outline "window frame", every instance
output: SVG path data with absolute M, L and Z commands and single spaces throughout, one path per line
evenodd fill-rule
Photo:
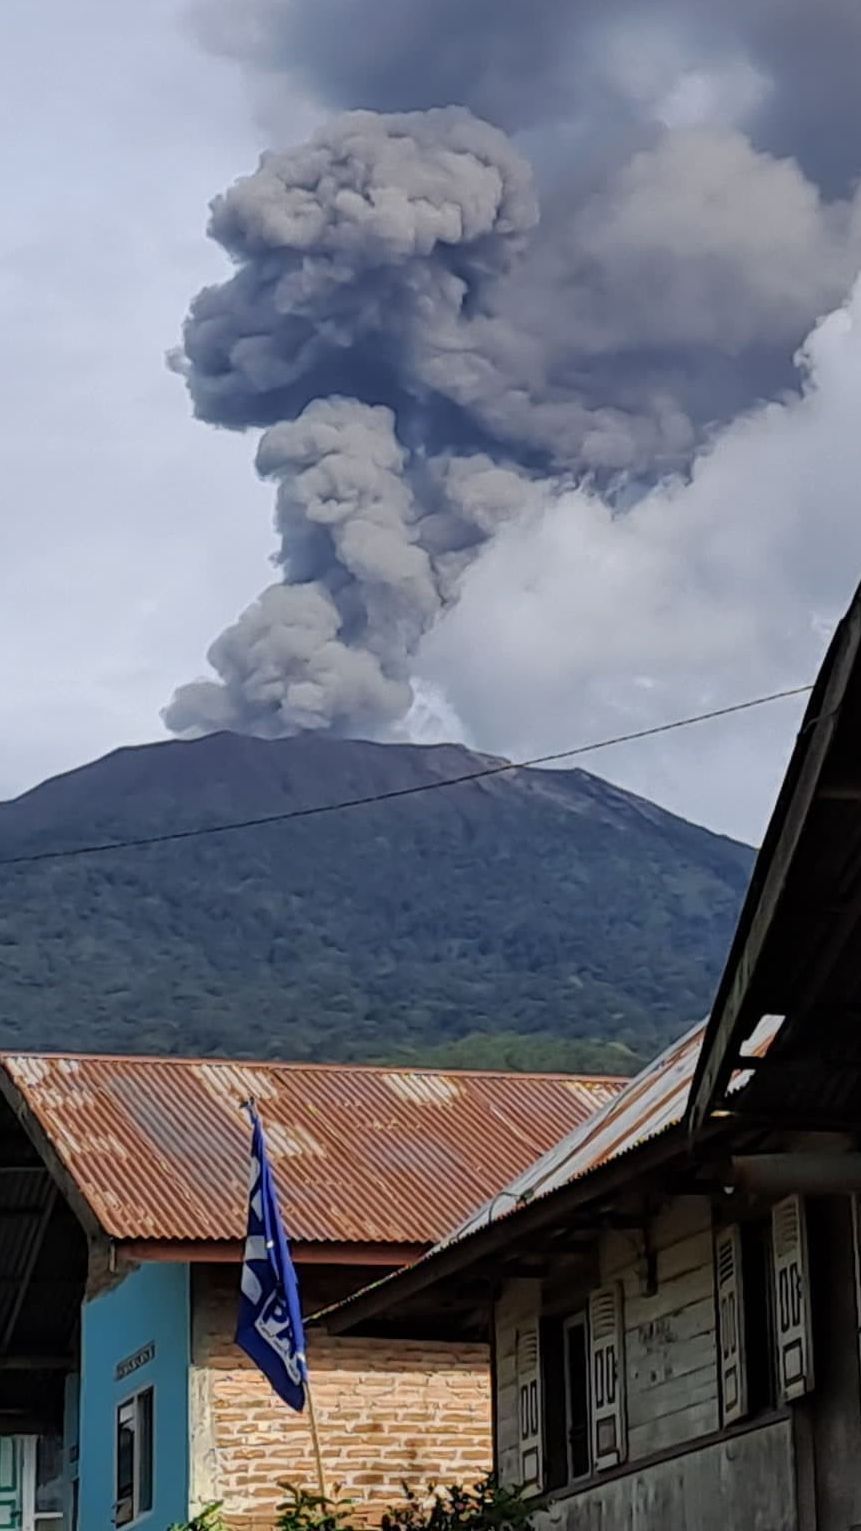
M 62 1436 L 56 1432 L 49 1435 L 41 1434 L 29 1438 L 32 1442 L 32 1499 L 33 1503 L 32 1516 L 34 1531 L 51 1531 L 52 1526 L 62 1529 L 65 1524 L 66 1510 L 61 1500 L 60 1508 L 51 1509 L 40 1508 L 38 1504 L 39 1490 L 43 1485 L 40 1481 L 40 1448 L 44 1442 L 50 1439 L 56 1443 L 58 1473 L 51 1481 L 56 1484 L 63 1496 L 66 1481 L 64 1471 L 64 1452 Z
M 155 1502 L 155 1439 L 156 1389 L 153 1382 L 136 1389 L 117 1401 L 114 1410 L 114 1471 L 113 1526 L 123 1529 L 136 1526 L 147 1516 L 152 1514 Z M 134 1422 L 132 1468 L 131 1516 L 123 1521 L 119 1519 L 120 1504 L 126 1502 L 119 1497 L 120 1456 L 119 1452 L 121 1416 L 130 1407 L 134 1409 Z M 149 1505 L 141 1505 L 141 1446 L 145 1433 L 141 1427 L 144 1416 L 142 1401 L 148 1397 L 150 1401 L 148 1445 L 149 1453 Z
M 588 1309 L 584 1307 L 564 1318 L 562 1326 L 565 1390 L 565 1432 L 568 1475 L 567 1486 L 573 1488 L 585 1482 L 593 1475 L 592 1444 L 592 1415 L 591 1356 L 590 1330 Z M 571 1379 L 569 1333 L 577 1327 L 583 1332 L 586 1408 L 586 1453 L 587 1465 L 584 1472 L 575 1474 L 572 1451 Z
M 782 1407 L 779 1394 L 779 1359 L 775 1307 L 773 1241 L 771 1229 L 771 1207 L 764 1209 L 746 1206 L 739 1209 L 733 1219 L 727 1215 L 716 1218 L 713 1224 L 713 1271 L 715 1314 L 715 1340 L 720 1406 L 720 1431 L 733 1431 L 739 1427 L 748 1428 L 757 1422 L 773 1417 Z M 738 1319 L 740 1325 L 747 1406 L 741 1418 L 727 1421 L 723 1417 L 723 1391 L 721 1368 L 720 1298 L 717 1247 L 719 1236 L 732 1227 L 738 1229 L 741 1306 Z M 759 1260 L 761 1281 L 751 1281 L 753 1260 Z M 758 1330 L 758 1341 L 752 1344 L 752 1334 Z M 757 1293 L 760 1299 L 760 1306 L 752 1300 Z M 758 1255 L 752 1250 L 758 1245 Z
M 751 1421 L 772 1415 L 780 1404 L 780 1363 L 775 1306 L 773 1241 L 769 1214 L 746 1217 L 739 1222 L 742 1274 L 744 1297 L 745 1360 L 748 1406 L 745 1418 Z M 759 1262 L 759 1312 L 749 1299 L 757 1284 L 751 1278 L 755 1260 Z

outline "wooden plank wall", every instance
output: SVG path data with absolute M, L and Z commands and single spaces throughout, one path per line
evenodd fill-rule
M 532 1279 L 509 1280 L 497 1304 L 495 1316 L 496 1330 L 496 1447 L 498 1458 L 497 1468 L 500 1481 L 511 1484 L 517 1483 L 520 1475 L 516 1357 L 517 1328 L 521 1321 L 532 1317 L 540 1306 L 541 1283 Z
M 599 1247 L 600 1282 L 620 1280 L 624 1287 L 625 1343 L 629 1461 L 681 1445 L 719 1428 L 719 1412 L 713 1248 L 710 1207 L 707 1198 L 674 1198 L 652 1221 L 649 1234 L 657 1259 L 657 1293 L 645 1296 L 642 1236 L 636 1231 L 603 1234 Z M 516 1336 L 518 1323 L 541 1308 L 541 1283 L 523 1279 L 507 1282 L 496 1308 L 497 1428 L 501 1480 L 516 1483 L 519 1469 L 517 1447 Z M 588 1288 L 571 1281 L 571 1313 L 584 1304 Z
M 618 1280 L 624 1284 L 624 1299 L 629 1459 L 634 1459 L 679 1445 L 719 1428 L 719 1410 L 713 1246 L 710 1206 L 706 1198 L 683 1197 L 673 1200 L 652 1222 L 650 1234 L 657 1261 L 657 1290 L 654 1296 L 645 1295 L 641 1235 L 614 1233 L 603 1236 L 600 1254 L 602 1281 Z
M 555 1503 L 536 1517 L 536 1531 L 797 1531 L 791 1420 L 780 1420 L 727 1440 L 720 1440 L 657 1463 L 639 1472 L 633 1471 Z

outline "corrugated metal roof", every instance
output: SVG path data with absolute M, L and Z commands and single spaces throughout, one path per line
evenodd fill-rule
M 5 1054 L 0 1061 L 107 1235 L 122 1240 L 234 1240 L 244 1235 L 249 1129 L 240 1104 L 254 1096 L 266 1129 L 288 1230 L 296 1240 L 347 1243 L 432 1243 L 617 1093 L 624 1081 L 596 1077 L 431 1071 L 364 1067 L 91 1056 Z
M 446 1245 L 505 1215 L 514 1208 L 584 1176 L 600 1166 L 628 1152 L 682 1120 L 706 1026 L 702 1021 L 664 1052 L 591 1117 L 570 1132 L 442 1241 Z M 782 1017 L 764 1017 L 748 1043 L 748 1054 L 762 1057 L 780 1028 Z M 735 1077 L 732 1088 L 738 1089 L 750 1076 L 750 1070 Z

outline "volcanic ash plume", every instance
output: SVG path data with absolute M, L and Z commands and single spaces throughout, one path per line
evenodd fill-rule
M 184 733 L 228 726 L 266 735 L 319 727 L 374 732 L 404 714 L 411 701 L 408 659 L 453 592 L 455 575 L 490 532 L 488 498 L 477 486 L 494 468 L 483 456 L 457 466 L 445 451 L 429 459 L 422 446 L 431 437 L 443 448 L 457 431 L 456 408 L 422 380 L 422 359 L 444 331 L 456 338 L 467 304 L 479 302 L 482 285 L 506 268 L 514 242 L 536 220 L 529 171 L 501 134 L 461 110 L 382 118 L 370 113 L 352 114 L 296 152 L 264 156 L 257 171 L 213 204 L 211 230 L 240 266 L 232 280 L 199 294 L 186 324 L 184 354 L 173 363 L 185 372 L 198 415 L 224 426 L 270 425 L 259 442 L 257 469 L 276 482 L 282 582 L 269 587 L 213 644 L 207 657 L 220 678 L 180 687 L 165 714 L 169 728 Z M 496 517 L 514 509 L 502 499 Z
M 194 299 L 173 365 L 183 373 L 198 417 L 233 429 L 261 428 L 257 470 L 275 482 L 279 578 L 212 644 L 208 657 L 217 678 L 180 687 L 164 716 L 179 734 L 227 727 L 268 736 L 313 728 L 383 735 L 410 707 L 412 660 L 423 636 L 456 598 L 462 572 L 501 525 L 591 479 L 623 503 L 661 476 L 685 469 L 706 428 L 793 381 L 791 357 L 815 315 L 841 298 L 858 260 L 861 224 L 851 201 L 824 202 L 796 164 L 759 150 L 730 128 L 644 129 L 631 151 L 602 159 L 601 174 L 571 162 L 545 192 L 541 224 L 529 165 L 503 132 L 457 107 L 420 112 L 344 114 L 298 149 L 263 155 L 257 170 L 214 201 L 209 231 L 235 263 L 234 275 Z

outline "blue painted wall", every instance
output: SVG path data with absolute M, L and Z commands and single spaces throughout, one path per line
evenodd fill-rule
M 154 1509 L 133 1524 L 155 1531 L 163 1531 L 174 1521 L 183 1521 L 188 1515 L 190 1310 L 188 1266 L 157 1263 L 142 1265 L 112 1290 L 84 1304 L 81 1353 L 79 1476 L 81 1531 L 111 1531 L 115 1493 L 115 1445 L 117 1405 L 148 1386 L 154 1386 Z M 124 1380 L 116 1380 L 116 1365 L 153 1342 L 155 1356 Z

